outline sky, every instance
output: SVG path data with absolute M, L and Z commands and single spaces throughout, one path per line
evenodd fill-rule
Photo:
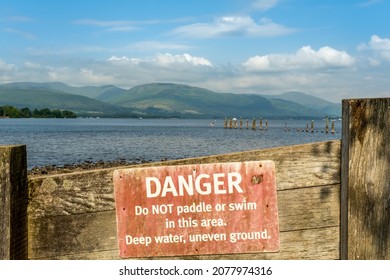
M 350 98 L 390 97 L 390 0 L 345 0 L 341 1 L 305 0 L 114 0 L 107 1 L 85 0 L 0 0 L 0 83 L 19 82 L 62 82 L 72 86 L 88 86 L 113 85 L 127 89 L 138 85 L 155 82 L 184 84 L 206 88 L 218 92 L 262 94 L 273 95 L 291 91 L 299 91 L 337 103 Z

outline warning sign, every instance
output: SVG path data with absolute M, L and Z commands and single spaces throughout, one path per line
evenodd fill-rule
M 124 169 L 114 171 L 114 180 L 117 220 L 117 228 L 120 257 L 140 257 L 243 253 L 260 252 L 274 252 L 279 250 L 279 231 L 275 174 L 275 167 L 273 161 L 242 162 L 171 166 Z

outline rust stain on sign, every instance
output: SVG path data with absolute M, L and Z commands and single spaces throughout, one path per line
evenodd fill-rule
M 120 257 L 143 257 L 218 254 L 230 254 L 260 252 L 275 252 L 279 250 L 279 230 L 275 175 L 275 167 L 273 161 L 252 161 L 244 162 L 137 168 L 115 170 L 114 175 L 115 197 L 116 204 L 118 240 Z

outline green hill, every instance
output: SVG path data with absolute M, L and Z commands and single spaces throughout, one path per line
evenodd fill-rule
M 14 89 L 0 87 L 0 104 L 13 106 L 19 108 L 41 109 L 44 108 L 64 110 L 69 110 L 74 112 L 81 116 L 111 116 L 115 115 L 122 116 L 133 116 L 130 110 L 109 104 L 93 99 L 78 95 L 71 94 L 53 90 L 36 88 L 29 89 L 13 88 Z
M 287 93 L 275 96 L 265 96 L 250 94 L 218 93 L 202 88 L 179 84 L 165 83 L 154 83 L 137 86 L 127 90 L 110 85 L 104 86 L 73 87 L 60 83 L 10 83 L 8 84 L 0 84 L 0 105 L 10 105 L 20 108 L 24 107 L 31 108 L 47 108 L 74 111 L 80 116 L 125 117 L 166 117 L 189 118 L 213 118 L 236 117 L 251 118 L 255 117 L 274 118 L 321 118 L 325 116 L 337 115 L 334 108 L 338 105 L 301 93 Z
M 102 101 L 106 101 L 106 100 L 121 94 L 127 90 L 114 86 L 110 85 L 100 86 L 93 86 L 75 87 L 69 86 L 63 83 L 57 82 L 44 83 L 24 82 L 16 82 L 14 83 L 9 83 L 0 85 L 1 88 L 15 89 L 42 90 L 52 90 L 71 94 L 84 96 L 89 98 L 96 99 Z
M 275 98 L 267 98 L 259 95 L 249 94 L 218 93 L 206 89 L 184 85 L 161 83 L 154 83 L 137 86 L 108 101 L 113 104 L 134 108 L 140 110 L 158 112 L 162 114 L 174 114 L 178 115 L 185 114 L 195 117 L 228 117 L 232 116 L 250 118 L 257 117 L 261 115 L 274 118 L 279 117 L 323 117 L 324 113 L 291 101 Z
M 287 92 L 279 95 L 273 96 L 267 96 L 270 98 L 277 98 L 297 103 L 302 105 L 306 107 L 312 108 L 320 111 L 325 112 L 332 116 L 341 116 L 341 104 L 337 104 L 327 101 L 323 99 L 312 96 L 304 93 L 291 91 L 293 92 Z

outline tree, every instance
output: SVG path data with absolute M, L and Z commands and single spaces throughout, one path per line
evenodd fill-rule
M 3 106 L 3 115 L 11 118 L 20 118 L 21 116 L 21 115 L 20 111 L 16 108 L 12 106 Z
M 26 118 L 30 118 L 32 115 L 32 113 L 30 109 L 28 108 L 23 108 L 19 111 L 21 111 L 21 117 Z
M 64 118 L 76 118 L 77 116 L 74 112 L 66 110 L 62 111 L 62 114 Z
M 32 118 L 30 117 L 37 118 L 76 118 L 77 116 L 76 114 L 70 111 L 66 110 L 63 111 L 58 109 L 52 110 L 51 110 L 47 108 L 40 109 L 40 110 L 35 108 L 32 112 L 29 108 L 25 108 L 19 109 L 12 106 L 1 106 L 0 109 L 0 117 L 19 118 Z

